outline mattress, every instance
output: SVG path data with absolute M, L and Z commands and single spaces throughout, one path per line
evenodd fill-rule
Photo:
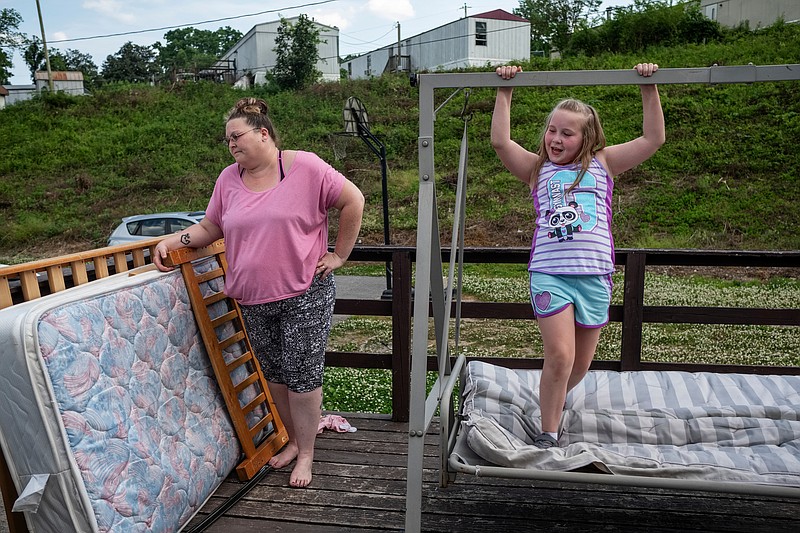
M 0 311 L 0 442 L 18 492 L 22 494 L 33 478 L 47 480 L 42 493 L 28 498 L 25 516 L 32 531 L 176 531 L 186 524 L 237 464 L 241 451 L 193 316 L 183 278 L 178 270 L 168 273 L 153 271 L 133 276 L 123 273 Z
M 643 371 L 635 372 L 592 371 L 568 394 L 559 432 L 560 447 L 544 450 L 532 446 L 533 438 L 541 432 L 538 393 L 541 370 L 513 370 L 477 361 L 467 364 L 461 430 L 471 453 L 463 453 L 462 462 L 526 469 L 566 471 L 588 468 L 611 474 L 750 483 L 800 487 L 800 377 L 792 376 Z

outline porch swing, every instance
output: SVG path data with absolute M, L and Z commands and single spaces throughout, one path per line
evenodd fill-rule
M 458 348 L 460 334 L 468 151 L 468 87 L 562 86 L 771 82 L 800 80 L 800 64 L 786 65 L 661 69 L 649 79 L 627 70 L 534 72 L 521 73 L 511 80 L 502 80 L 493 73 L 424 74 L 418 77 L 420 122 L 418 145 L 420 178 L 413 333 L 405 531 L 421 530 L 423 442 L 437 411 L 440 418 L 439 461 L 440 487 L 446 487 L 459 473 L 463 475 L 698 490 L 800 498 L 800 428 L 800 375 L 775 376 L 647 370 L 635 371 L 593 369 L 570 394 L 572 404 L 564 416 L 562 449 L 539 450 L 532 445 L 533 432 L 527 420 L 536 416 L 539 370 L 515 370 L 468 359 Z M 434 123 L 438 110 L 461 91 L 465 91 L 464 128 L 461 142 L 447 286 L 444 281 L 434 171 Z M 433 317 L 438 375 L 430 393 L 426 397 L 429 319 Z M 458 89 L 434 110 L 434 89 Z M 452 398 L 457 383 L 461 388 L 457 412 Z M 454 317 L 454 347 L 450 347 L 450 317 Z M 717 453 L 721 439 L 735 449 Z M 636 392 L 644 389 L 655 392 L 647 397 Z M 694 435 L 712 435 L 713 439 L 694 439 Z M 774 434 L 781 442 L 768 440 Z

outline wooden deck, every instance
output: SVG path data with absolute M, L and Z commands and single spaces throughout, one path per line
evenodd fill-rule
M 451 532 L 564 531 L 721 531 L 762 532 L 797 531 L 800 523 L 800 500 L 728 494 L 670 490 L 458 476 L 455 483 L 443 489 L 438 486 L 438 430 L 434 427 L 426 439 L 422 525 L 423 531 Z M 274 531 L 287 532 L 395 531 L 404 529 L 408 424 L 393 422 L 384 415 L 348 414 L 344 417 L 359 430 L 354 433 L 338 433 L 327 430 L 317 438 L 313 483 L 308 489 L 294 489 L 287 487 L 290 468 L 271 472 L 247 495 L 205 531 L 225 533 Z M 185 530 L 189 531 L 242 485 L 234 476 L 226 481 Z

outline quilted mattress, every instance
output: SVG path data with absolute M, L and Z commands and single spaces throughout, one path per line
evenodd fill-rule
M 149 531 L 176 531 L 185 525 L 238 463 L 240 449 L 195 322 L 181 273 L 153 271 L 134 276 L 120 274 L 0 311 L 0 442 L 18 491 L 21 495 L 33 476 L 47 480 L 39 502 L 30 504 L 25 516 L 33 531 Z

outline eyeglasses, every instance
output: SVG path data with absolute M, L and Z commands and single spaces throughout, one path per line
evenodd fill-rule
M 223 137 L 222 141 L 225 145 L 229 145 L 231 141 L 236 142 L 238 141 L 240 137 L 241 137 L 247 133 L 261 129 L 260 127 L 256 127 L 246 131 L 238 133 L 234 133 L 229 136 Z

